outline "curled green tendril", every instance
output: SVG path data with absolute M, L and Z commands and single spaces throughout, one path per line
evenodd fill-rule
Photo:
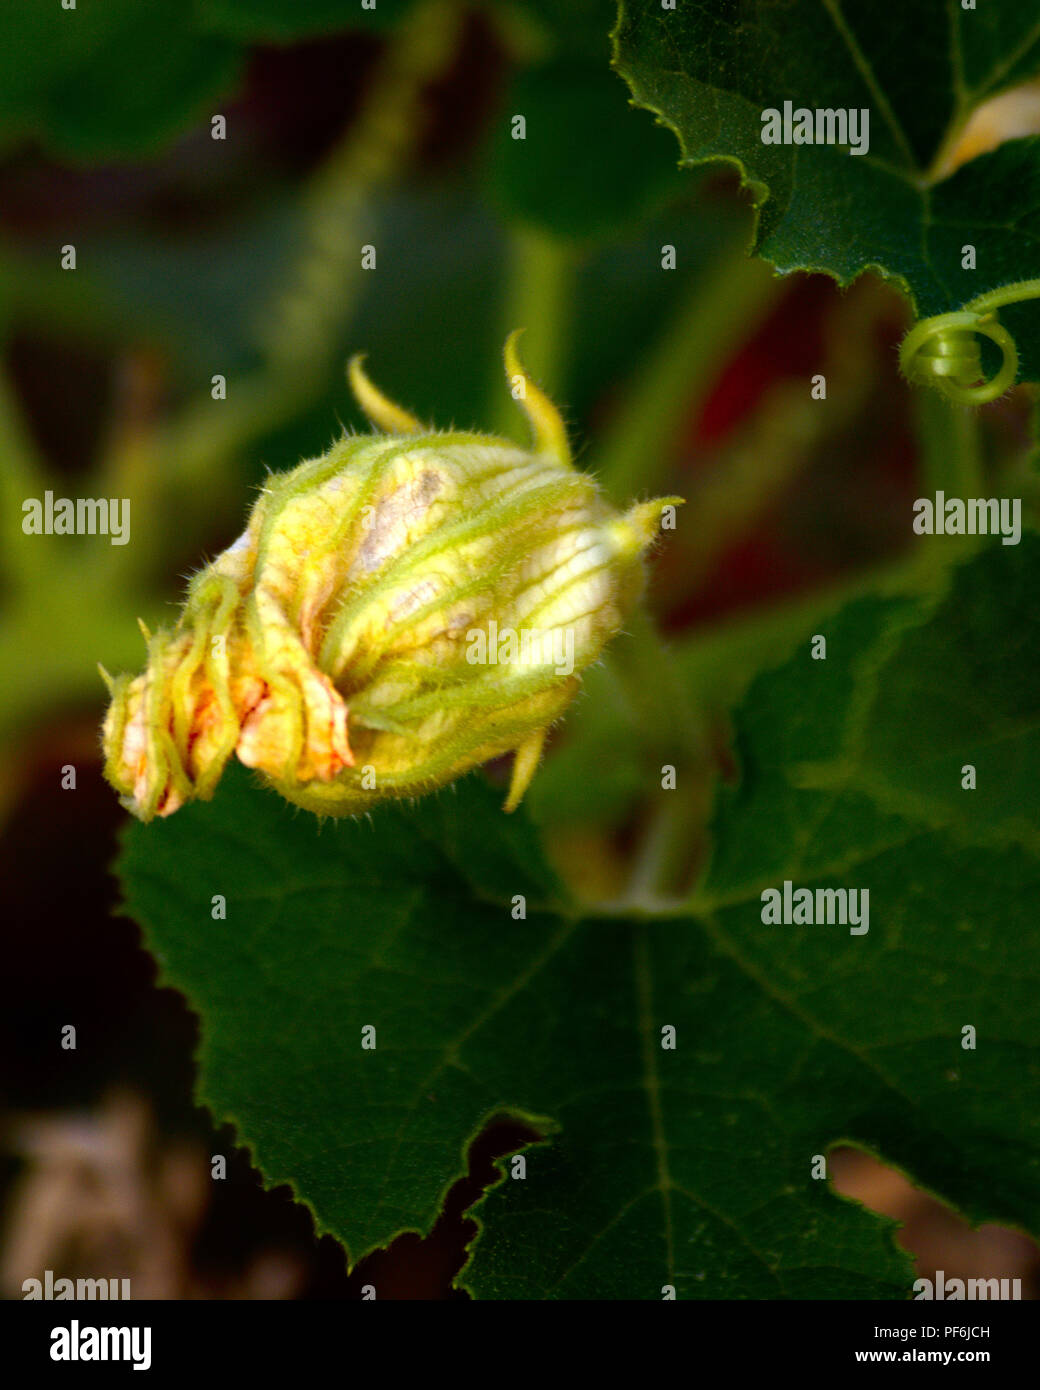
M 1006 305 L 1040 297 L 1040 279 L 1013 283 L 971 301 L 960 310 L 931 317 L 918 322 L 908 333 L 901 344 L 899 357 L 901 371 L 909 381 L 933 385 L 949 399 L 959 404 L 979 405 L 1000 397 L 1015 381 L 1018 369 L 1018 353 L 1013 338 L 997 318 L 997 311 Z M 1001 351 L 1001 365 L 993 377 L 986 380 L 982 366 L 980 337 L 989 338 Z

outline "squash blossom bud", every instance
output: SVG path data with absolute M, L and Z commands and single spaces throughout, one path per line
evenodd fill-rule
M 595 660 L 636 603 L 644 581 L 642 557 L 674 497 L 642 503 L 619 515 L 600 497 L 594 479 L 572 467 L 561 417 L 519 364 L 513 334 L 506 344 L 506 369 L 533 428 L 531 450 L 483 434 L 430 431 L 374 388 L 353 358 L 348 370 L 354 394 L 379 433 L 345 437 L 322 456 L 269 479 L 240 538 L 192 580 L 177 628 L 149 635 L 145 674 L 108 680 L 112 697 L 104 723 L 105 774 L 128 809 L 143 820 L 170 814 L 192 797 L 210 798 L 232 752 L 289 800 L 322 815 L 358 814 L 382 798 L 420 795 L 501 754 L 516 752 L 506 810 L 517 806 L 536 769 L 547 730 L 576 695 L 581 671 Z

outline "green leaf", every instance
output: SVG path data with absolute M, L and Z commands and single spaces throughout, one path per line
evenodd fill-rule
M 0 48 L 0 145 L 31 134 L 62 153 L 81 158 L 139 154 L 168 139 L 204 113 L 237 79 L 242 68 L 238 46 L 195 27 L 190 8 L 178 0 L 107 0 L 66 10 L 57 1 L 45 4 L 14 5 L 6 8 L 4 41 Z
M 773 1128 L 765 1098 L 787 1073 L 798 1030 L 690 924 L 580 921 L 535 907 L 550 886 L 524 823 L 502 817 L 499 798 L 474 779 L 412 811 L 385 811 L 364 822 L 322 828 L 248 785 L 242 774 L 229 778 L 214 803 L 186 808 L 164 825 L 131 828 L 122 861 L 130 911 L 143 923 L 166 982 L 183 989 L 202 1018 L 199 1095 L 218 1118 L 232 1120 L 270 1183 L 288 1182 L 356 1258 L 405 1229 L 429 1230 L 448 1186 L 463 1172 L 465 1147 L 492 1115 L 523 1117 L 553 1142 L 528 1150 L 529 1177 L 493 1193 L 469 1282 L 482 1295 L 659 1297 L 662 1283 L 676 1281 L 682 1294 L 898 1293 L 906 1264 L 892 1249 L 882 1224 L 805 1179 L 797 1135 L 816 1112 L 817 1082 L 791 1092 L 790 1127 Z M 675 1196 L 669 1257 L 655 1109 L 658 1084 L 675 1177 L 692 1195 Z M 678 1024 L 688 1051 L 655 1055 L 657 1019 Z M 756 1037 L 734 1051 L 726 1032 L 760 1022 Z M 528 895 L 526 920 L 514 920 L 510 904 L 516 893 Z M 376 1026 L 377 1049 L 361 1049 L 361 1028 Z M 227 920 L 211 918 L 215 894 L 226 897 Z M 654 1069 L 669 1064 L 681 1079 L 672 1088 Z M 698 1021 L 711 1000 L 712 1023 Z
M 614 62 L 639 104 L 656 113 L 677 134 L 685 166 L 721 159 L 737 165 L 759 211 L 755 248 L 781 271 L 825 270 L 845 285 L 868 267 L 903 281 L 921 317 L 953 309 L 992 288 L 1034 275 L 1040 227 L 1040 140 L 1015 139 L 944 177 L 945 159 L 972 112 L 987 98 L 1040 72 L 1040 29 L 1034 14 L 1015 0 L 994 0 L 967 12 L 955 3 L 919 7 L 880 19 L 875 0 L 748 0 L 747 4 L 680 5 L 674 10 L 620 0 Z M 869 147 L 864 155 L 836 145 L 763 144 L 763 111 L 783 108 L 785 100 L 809 109 L 869 109 Z M 1040 317 L 1032 307 L 1004 315 L 1022 350 L 1024 375 L 1040 376 Z M 962 247 L 976 246 L 977 270 L 962 269 Z
M 857 853 L 886 847 L 931 830 L 946 830 L 981 852 L 988 847 L 1040 851 L 1037 830 L 1040 704 L 1031 675 L 1040 646 L 1040 627 L 1030 598 L 1040 572 L 1040 539 L 1027 532 L 1018 546 L 993 545 L 969 564 L 945 570 L 934 588 L 917 595 L 857 598 L 815 629 L 827 639 L 827 660 L 812 660 L 809 641 L 779 670 L 759 677 L 746 698 L 737 746 L 744 773 L 739 787 L 722 798 L 716 825 L 717 845 L 709 893 L 739 892 L 797 862 L 803 872 L 817 874 L 848 861 L 852 829 Z M 963 767 L 976 767 L 978 786 L 972 793 L 961 788 Z
M 355 1259 L 404 1229 L 428 1230 L 474 1136 L 497 1113 L 524 1117 L 545 1139 L 525 1150 L 526 1177 L 505 1176 L 474 1209 L 482 1227 L 461 1282 L 479 1297 L 657 1297 L 671 1283 L 680 1297 L 899 1297 L 909 1289 L 910 1261 L 892 1242 L 892 1226 L 810 1177 L 813 1158 L 842 1139 L 877 1152 L 971 1216 L 1040 1230 L 1040 1058 L 1034 1017 L 1039 963 L 1031 909 L 1040 892 L 1036 815 L 1039 700 L 1025 673 L 1036 668 L 1040 629 L 1024 601 L 1040 580 L 1040 540 L 1029 535 L 1019 547 L 990 546 L 928 591 L 854 600 L 823 623 L 827 660 L 811 661 L 806 643 L 782 668 L 753 682 L 737 720 L 742 781 L 719 805 L 716 861 L 690 908 L 669 919 L 582 916 L 561 900 L 528 825 L 476 776 L 413 807 L 384 809 L 364 821 L 322 825 L 229 774 L 213 803 L 188 805 L 167 821 L 129 828 L 121 861 L 128 910 L 140 921 L 167 983 L 183 990 L 200 1017 L 199 1094 L 218 1120 L 233 1120 L 269 1183 L 288 1182 Z M 869 928 L 763 924 L 761 892 L 787 879 L 797 886 L 869 890 Z M 961 790 L 961 766 L 976 763 L 978 791 Z M 376 1050 L 361 1049 L 364 1025 L 377 1028 Z M 961 1048 L 965 1024 L 977 1029 L 977 1049 Z M 227 920 L 212 918 L 215 894 L 226 897 Z M 660 1046 L 667 1025 L 677 1029 L 675 1050 Z
M 447 1053 L 494 1003 L 515 962 L 518 944 L 542 950 L 560 922 L 533 912 L 519 928 L 506 909 L 481 900 L 482 893 L 523 893 L 533 906 L 552 886 L 526 822 L 503 817 L 500 796 L 472 781 L 423 803 L 422 814 L 395 808 L 363 821 L 319 825 L 313 817 L 296 815 L 273 794 L 260 792 L 237 767 L 226 778 L 218 797 L 148 831 L 131 825 L 122 861 L 131 913 L 149 925 L 149 939 L 167 981 L 183 989 L 204 1020 L 200 1050 L 200 1097 L 216 1115 L 233 1119 L 272 1181 L 290 1181 L 314 1210 L 320 1229 L 334 1231 L 358 1257 L 405 1228 L 428 1228 L 472 1138 L 499 1099 Z M 377 1027 L 377 1050 L 361 1050 L 362 1027 Z M 212 920 L 214 895 L 226 898 L 226 921 Z
M 1040 702 L 1027 674 L 1040 656 L 1040 628 L 1028 605 L 1040 573 L 1040 539 L 1029 535 L 1014 549 L 995 545 L 947 576 L 945 588 L 929 596 L 857 600 L 820 628 L 828 643 L 826 661 L 811 660 L 808 644 L 779 671 L 759 678 L 749 693 L 740 722 L 741 785 L 723 798 L 716 827 L 718 854 L 695 909 L 711 913 L 735 957 L 751 960 L 769 990 L 815 1019 L 823 1037 L 840 1033 L 849 1047 L 919 1115 L 877 1147 L 978 1222 L 995 1212 L 1035 1232 L 1038 1225 L 1040 1058 L 1034 1019 L 1039 960 L 1031 906 L 1040 890 L 1040 839 L 1037 835 Z M 835 951 L 825 929 L 805 929 L 797 951 L 781 927 L 767 933 L 743 904 L 786 877 L 804 886 L 854 885 L 870 890 L 871 930 L 846 957 Z M 967 1023 L 979 1032 L 978 1051 L 962 1051 L 957 1036 Z M 966 790 L 961 778 L 966 764 L 975 766 L 978 790 Z

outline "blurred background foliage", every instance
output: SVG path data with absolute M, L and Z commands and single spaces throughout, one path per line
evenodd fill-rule
M 844 595 L 905 558 L 910 507 L 941 438 L 897 374 L 895 352 L 908 315 L 901 297 L 868 275 L 843 295 L 824 276 L 778 278 L 746 255 L 751 217 L 731 172 L 679 173 L 673 136 L 628 104 L 627 89 L 609 67 L 610 0 L 358 3 L 280 0 L 110 0 L 105 6 L 20 6 L 6 13 L 0 73 L 0 809 L 10 824 L 0 850 L 15 929 L 4 986 L 5 1056 L 23 1058 L 6 1082 L 16 1121 L 3 1162 L 18 1203 L 43 1201 L 20 1165 L 69 1148 L 45 1128 L 24 1139 L 26 1107 L 96 1103 L 113 1082 L 127 1086 L 73 1133 L 96 1158 L 98 1133 L 122 1135 L 123 1164 L 143 1166 L 148 1123 L 195 1146 L 197 1167 L 215 1140 L 189 1102 L 192 1021 L 178 1000 L 156 996 L 132 926 L 109 919 L 112 889 L 103 877 L 120 811 L 100 779 L 96 732 L 105 694 L 96 667 L 138 670 L 145 654 L 136 622 L 171 622 L 188 574 L 234 539 L 264 475 L 324 450 L 341 428 L 366 428 L 345 389 L 343 362 L 364 350 L 373 379 L 415 414 L 436 424 L 524 436 L 500 366 L 505 333 L 524 325 L 527 363 L 562 406 L 578 456 L 616 500 L 676 491 L 689 500 L 653 567 L 648 606 L 668 642 L 664 654 L 638 620 L 590 675 L 531 790 L 529 805 L 561 870 L 587 895 L 613 897 L 637 868 L 678 882 L 699 866 L 716 778 L 730 776 L 725 712 L 758 668 L 777 659 Z M 235 1280 L 190 1275 L 195 1250 L 235 1247 L 234 1230 L 275 1220 L 276 1197 L 253 1188 L 243 1159 L 237 1192 L 204 1214 L 195 1171 L 179 1151 L 175 1163 L 119 1190 L 138 1216 L 137 1243 L 159 1205 L 181 1234 L 163 1236 L 185 1265 L 166 1293 L 270 1289 L 284 1296 L 339 1286 L 335 1252 L 315 1256 L 307 1218 L 286 1200 L 278 1207 L 289 1268 L 257 1273 L 242 1245 Z M 54 495 L 130 498 L 131 544 L 95 537 L 23 536 L 22 501 Z M 985 469 L 1033 500 L 1031 398 L 1022 390 L 982 412 Z M 662 764 L 679 761 L 684 812 L 668 827 L 647 821 L 646 788 Z M 96 1043 L 71 1076 L 52 1039 L 71 1013 Z M 56 791 L 67 763 L 79 771 L 76 797 Z M 826 403 L 809 398 L 812 374 L 826 374 Z M 440 1253 L 436 1276 L 446 1289 L 452 1257 Z M 376 247 L 376 269 L 362 270 L 362 246 Z M 66 245 L 76 247 L 75 271 L 60 268 Z M 226 378 L 226 399 L 212 398 L 214 376 Z M 131 1096 L 150 1095 L 147 1123 Z M 461 1205 L 449 1238 L 461 1249 Z

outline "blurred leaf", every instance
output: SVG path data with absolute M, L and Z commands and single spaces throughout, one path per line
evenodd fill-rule
M 920 317 L 945 312 L 997 286 L 1035 274 L 1034 245 L 1040 231 L 1040 139 L 1013 140 L 945 177 L 946 158 L 972 111 L 988 97 L 1040 71 L 1040 33 L 1033 13 L 1014 0 L 996 0 L 966 12 L 957 4 L 908 8 L 880 20 L 874 0 L 819 4 L 814 0 L 749 0 L 748 4 L 681 5 L 675 11 L 621 1 L 614 61 L 640 104 L 659 114 L 678 136 L 685 165 L 720 159 L 738 165 L 758 210 L 757 249 L 779 270 L 824 269 L 844 285 L 872 266 L 905 283 Z M 858 156 L 837 145 L 763 145 L 763 110 L 783 107 L 785 99 L 809 108 L 870 109 L 869 152 Z M 1003 314 L 1021 344 L 1026 376 L 1040 377 L 1040 316 L 1031 306 Z M 969 242 L 977 247 L 977 270 L 962 270 L 962 247 Z
M 566 54 L 595 61 L 609 59 L 610 47 L 609 34 L 616 17 L 615 0 L 567 0 L 566 4 L 557 0 L 484 0 L 487 7 L 503 16 L 513 16 L 533 27 L 540 38 L 543 53 L 559 56 Z
M 293 0 L 150 0 L 82 1 L 75 9 L 66 10 L 55 0 L 51 3 L 8 6 L 0 58 L 0 145 L 32 137 L 61 154 L 84 160 L 145 155 L 205 116 L 219 112 L 220 101 L 230 99 L 244 69 L 244 45 L 291 41 L 349 30 L 393 31 L 408 15 L 417 0 L 381 0 L 374 10 L 336 0 L 310 0 L 302 6 Z
M 195 12 L 202 27 L 211 32 L 251 42 L 289 42 L 348 29 L 382 31 L 394 28 L 414 7 L 418 0 L 369 0 L 369 8 L 363 7 L 362 0 L 308 0 L 302 5 L 299 0 L 194 0 Z
M 519 70 L 498 120 L 489 169 L 491 193 L 505 217 L 571 239 L 602 237 L 634 225 L 650 211 L 682 191 L 685 181 L 677 167 L 673 141 L 642 114 L 632 112 L 623 83 L 605 67 L 567 57 Z M 513 138 L 513 120 L 518 115 L 525 120 L 525 137 Z
M 382 32 L 393 31 L 422 0 L 369 0 L 370 8 L 362 8 L 362 0 L 307 0 L 306 5 L 297 0 L 193 0 L 201 23 L 213 32 L 253 42 L 289 42 L 349 29 Z M 609 57 L 609 31 L 615 17 L 613 0 L 570 0 L 564 5 L 551 0 L 473 0 L 469 8 L 484 9 L 494 17 L 512 18 L 524 29 L 535 32 L 539 47 L 596 57 L 605 62 Z M 452 7 L 452 0 L 444 0 L 445 11 Z
M 32 135 L 59 152 L 82 159 L 142 154 L 168 139 L 209 110 L 238 79 L 242 67 L 238 46 L 220 37 L 203 33 L 194 23 L 191 8 L 177 0 L 105 0 L 105 4 L 83 0 L 76 9 L 64 10 L 57 0 L 50 3 L 6 6 L 4 42 L 0 47 L 0 145 Z

